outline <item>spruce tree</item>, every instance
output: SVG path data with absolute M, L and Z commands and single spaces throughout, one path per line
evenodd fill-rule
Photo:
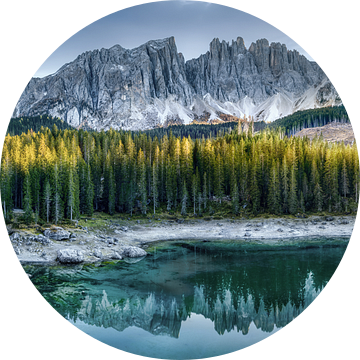
M 314 205 L 315 211 L 320 212 L 322 211 L 323 207 L 323 193 L 320 185 L 318 184 L 320 183 L 316 183 L 314 190 Z
M 233 185 L 231 200 L 232 200 L 232 206 L 233 212 L 235 215 L 239 214 L 240 207 L 239 200 L 239 192 L 237 182 L 234 182 Z
M 93 214 L 94 209 L 93 205 L 94 195 L 94 188 L 91 176 L 91 169 L 90 165 L 86 165 L 86 175 L 85 194 L 85 206 L 84 210 L 85 212 L 88 216 L 92 216 Z
M 192 196 L 193 203 L 194 215 L 196 214 L 196 203 L 198 194 L 199 182 L 199 172 L 197 167 L 196 170 L 195 174 L 193 174 L 192 179 L 192 184 L 191 188 Z
M 68 215 L 70 218 L 71 221 L 75 215 L 75 206 L 76 198 L 75 200 L 76 194 L 76 187 L 75 183 L 73 167 L 70 165 L 69 169 L 68 182 L 68 194 L 67 199 Z
M 249 179 L 250 183 L 249 185 L 250 187 L 250 195 L 253 213 L 256 214 L 259 212 L 260 208 L 260 199 L 261 195 L 259 185 L 259 161 L 256 151 L 252 159 L 250 172 L 251 174 Z
M 348 196 L 349 192 L 349 183 L 347 167 L 345 158 L 343 158 L 342 166 L 341 171 L 342 193 L 342 194 L 345 198 Z
M 282 184 L 282 206 L 284 214 L 289 212 L 289 169 L 288 169 L 286 157 L 284 155 L 282 166 L 281 182 Z
M 146 215 L 147 209 L 147 198 L 146 177 L 146 166 L 144 156 L 144 154 L 141 148 L 140 149 L 138 155 L 138 166 L 139 178 L 138 185 L 139 193 L 141 201 L 141 208 L 142 214 Z
M 270 171 L 268 194 L 267 201 L 270 212 L 274 214 L 279 214 L 281 210 L 281 204 L 280 185 L 278 173 L 278 164 L 273 159 L 272 165 Z
M 207 207 L 208 194 L 207 191 L 207 174 L 205 171 L 203 178 L 203 191 L 202 200 L 203 198 L 204 211 L 206 211 Z
M 156 164 L 156 162 L 154 162 L 152 168 L 152 193 L 153 207 L 153 211 L 155 215 L 156 213 L 156 209 L 158 206 L 159 195 L 158 186 L 158 168 Z
M 44 192 L 44 204 L 46 216 L 46 222 L 49 223 L 51 211 L 51 197 L 52 199 L 51 187 L 49 179 L 46 179 L 45 183 Z
M 221 205 L 222 198 L 224 195 L 224 181 L 223 166 L 221 158 L 220 153 L 218 153 L 215 160 L 215 164 L 214 175 L 215 175 L 214 180 L 214 185 L 215 195 L 219 200 Z
M 325 167 L 325 182 L 326 186 L 327 200 L 329 212 L 339 209 L 339 188 L 338 173 L 338 169 L 337 158 L 335 150 L 331 149 L 326 152 Z
M 187 212 L 188 198 L 188 193 L 185 180 L 184 180 L 182 188 L 182 192 L 181 209 L 181 214 L 182 216 L 186 216 Z
M 25 223 L 29 224 L 32 222 L 33 218 L 32 205 L 31 188 L 31 184 L 30 175 L 28 171 L 26 171 L 24 175 L 23 191 L 24 195 L 23 200 L 23 205 L 24 213 L 23 218 Z
M 114 179 L 113 167 L 111 166 L 109 166 L 108 173 L 109 171 L 108 178 L 108 212 L 111 216 L 112 215 L 115 213 L 116 189 L 115 178 Z
M 4 215 L 5 221 L 8 222 L 12 219 L 13 201 L 12 194 L 13 196 L 12 185 L 13 184 L 12 177 L 12 168 L 10 156 L 5 142 L 3 149 L 1 165 L 0 179 L 1 183 L 1 197 L 2 207 Z
M 289 206 L 289 210 L 290 214 L 294 214 L 297 212 L 298 208 L 297 188 L 296 171 L 294 166 L 291 166 L 290 173 L 290 180 L 289 197 L 288 204 Z
M 61 197 L 61 191 L 60 178 L 58 165 L 59 164 L 55 163 L 54 167 L 53 188 L 54 189 L 53 196 L 53 215 L 55 223 L 56 224 L 57 224 L 62 220 L 63 216 L 63 207 Z

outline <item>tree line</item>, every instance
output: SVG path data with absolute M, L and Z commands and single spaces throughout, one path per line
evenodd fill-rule
M 38 116 L 26 116 L 15 118 L 11 118 L 7 130 L 7 134 L 13 135 L 20 135 L 27 132 L 29 130 L 36 132 L 40 131 L 42 127 L 47 127 L 51 129 L 53 125 L 56 125 L 58 129 L 62 130 L 69 129 L 73 129 L 73 127 L 63 120 L 59 118 L 46 115 L 40 115 Z
M 64 130 L 43 128 L 37 133 L 29 131 L 19 136 L 7 135 L 4 142 L 1 165 L 1 196 L 3 212 L 7 221 L 11 220 L 14 207 L 24 209 L 24 221 L 38 221 L 58 223 L 65 219 L 78 219 L 82 213 L 91 216 L 94 211 L 103 211 L 109 214 L 128 213 L 154 214 L 165 211 L 199 215 L 210 214 L 217 208 L 227 206 L 234 215 L 242 213 L 253 214 L 265 213 L 278 214 L 295 214 L 299 212 L 347 212 L 356 208 L 359 192 L 359 160 L 356 144 L 346 146 L 342 143 L 329 143 L 318 137 L 311 141 L 307 138 L 286 137 L 281 129 L 267 129 L 255 134 L 251 125 L 240 122 L 234 130 L 221 136 L 205 138 L 177 137 L 172 134 L 152 138 L 149 134 L 110 130 L 106 132 L 90 132 L 82 130 Z
M 349 123 L 350 121 L 348 115 L 344 106 L 340 105 L 341 106 L 336 106 L 298 111 L 292 114 L 276 120 L 273 122 L 266 125 L 270 128 L 275 129 L 279 127 L 283 128 L 285 132 L 285 135 L 289 136 L 294 135 L 298 132 L 305 128 L 320 127 L 332 122 L 336 122 Z
M 275 129 L 282 127 L 287 136 L 293 135 L 305 128 L 323 126 L 331 122 L 350 122 L 349 118 L 344 106 L 337 106 L 299 111 L 279 119 L 267 124 L 263 121 L 254 122 L 253 128 L 255 132 L 261 131 L 266 128 Z M 165 135 L 169 136 L 170 132 L 177 137 L 186 137 L 190 136 L 192 139 L 222 136 L 234 130 L 239 120 L 243 122 L 250 120 L 246 116 L 235 121 L 226 121 L 216 124 L 199 124 L 195 123 L 188 125 L 181 124 L 158 127 L 154 129 L 142 131 L 135 131 L 136 134 L 144 133 L 148 135 L 153 139 L 156 137 L 159 139 Z M 61 130 L 69 129 L 73 129 L 73 127 L 61 119 L 47 115 L 33 117 L 29 116 L 16 118 L 11 118 L 7 131 L 9 135 L 20 135 L 30 130 L 36 132 L 40 131 L 41 127 L 48 127 L 50 130 L 54 124 Z M 219 117 L 225 119 L 236 119 L 236 117 L 219 113 Z M 88 131 L 92 129 L 83 128 Z

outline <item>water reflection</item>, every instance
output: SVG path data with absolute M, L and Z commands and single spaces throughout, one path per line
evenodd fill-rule
M 301 313 L 317 296 L 329 280 L 341 259 L 346 247 L 309 249 L 294 251 L 243 253 L 226 250 L 212 249 L 205 246 L 190 247 L 177 244 L 170 244 L 159 249 L 144 260 L 133 265 L 121 262 L 100 267 L 63 267 L 51 268 L 39 266 L 27 266 L 26 271 L 32 274 L 32 281 L 49 303 L 66 318 L 81 328 L 80 324 L 92 326 L 88 333 L 104 342 L 124 350 L 147 356 L 171 358 L 195 358 L 219 355 L 242 348 L 260 340 L 276 330 L 285 326 Z M 191 342 L 200 343 L 210 324 L 212 332 L 222 339 L 231 333 L 238 334 L 238 342 L 231 341 L 231 345 L 220 346 L 211 353 L 185 355 L 181 349 L 174 350 L 174 346 L 167 352 L 157 352 L 153 354 L 141 349 L 141 340 L 137 339 L 136 347 L 127 349 L 120 337 L 139 328 L 152 335 L 165 335 L 176 340 L 180 344 L 189 329 L 188 322 L 200 314 L 204 320 L 198 333 L 191 332 Z M 117 335 L 105 335 L 104 329 L 113 329 Z M 164 345 L 164 336 L 159 336 L 159 348 Z M 251 338 L 256 333 L 262 333 L 261 337 Z
M 223 294 L 223 300 L 218 297 L 214 303 L 209 303 L 204 294 L 205 286 L 195 286 L 192 309 L 187 309 L 184 299 L 179 301 L 174 298 L 165 298 L 160 295 L 153 293 L 144 298 L 137 296 L 124 300 L 110 301 L 104 289 L 101 299 L 87 294 L 75 316 L 67 315 L 74 321 L 78 319 L 87 324 L 106 328 L 111 327 L 118 331 L 122 331 L 129 327 L 135 326 L 143 329 L 155 335 L 166 334 L 175 338 L 179 337 L 182 322 L 191 316 L 191 313 L 200 314 L 213 322 L 215 331 L 220 335 L 233 330 L 241 331 L 243 335 L 247 334 L 252 321 L 257 329 L 267 332 L 272 332 L 275 327 L 284 327 L 304 310 L 314 300 L 321 290 L 315 290 L 311 273 L 309 273 L 306 283 L 304 294 L 304 306 L 296 306 L 289 300 L 285 306 L 271 306 L 270 309 L 265 309 L 265 302 L 261 298 L 257 310 L 251 293 L 246 297 L 240 296 L 235 304 L 231 291 L 226 289 Z

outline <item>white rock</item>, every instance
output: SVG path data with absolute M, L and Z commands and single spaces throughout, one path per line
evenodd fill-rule
M 138 247 L 132 246 L 127 246 L 122 248 L 123 251 L 122 254 L 127 257 L 133 258 L 146 256 L 147 254 L 148 253 L 144 250 Z
M 49 229 L 45 229 L 44 234 L 44 236 L 57 241 L 69 239 L 71 234 L 67 231 L 60 227 L 56 227 Z
M 60 263 L 69 264 L 73 264 L 80 263 L 84 261 L 84 256 L 82 251 L 81 250 L 73 249 L 62 249 L 57 251 L 57 259 Z

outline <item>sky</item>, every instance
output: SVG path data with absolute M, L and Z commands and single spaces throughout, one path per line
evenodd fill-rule
M 111 47 L 118 44 L 127 49 L 131 49 L 141 45 L 150 40 L 162 39 L 174 35 L 178 51 L 183 53 L 185 60 L 196 58 L 208 51 L 210 42 L 215 38 L 229 42 L 241 35 L 247 48 L 258 39 L 265 38 L 270 42 L 279 42 L 286 45 L 289 50 L 296 49 L 310 60 L 313 60 L 301 47 L 282 32 L 269 24 L 253 16 L 239 10 L 224 6 L 205 2 L 200 2 L 177 0 L 144 4 L 119 11 L 102 18 L 86 27 L 71 37 L 54 51 L 38 70 L 34 76 L 41 77 L 54 73 L 64 64 L 72 61 L 80 54 L 86 51 Z

